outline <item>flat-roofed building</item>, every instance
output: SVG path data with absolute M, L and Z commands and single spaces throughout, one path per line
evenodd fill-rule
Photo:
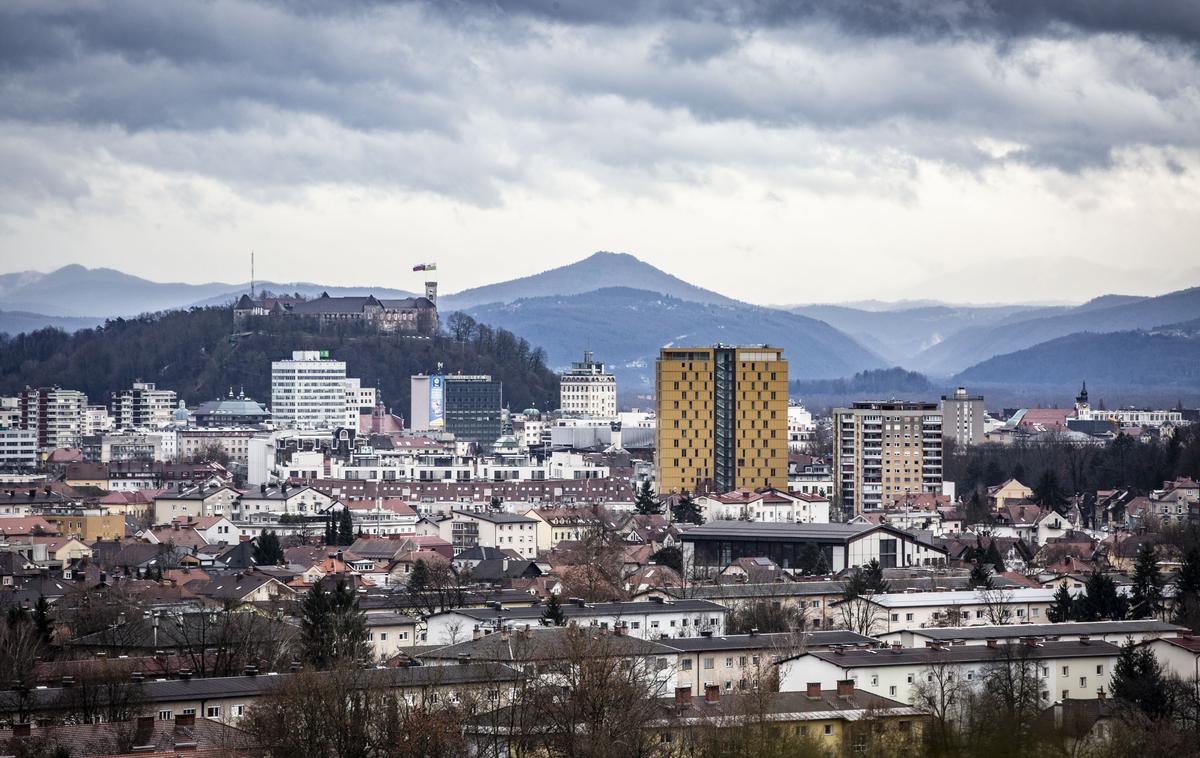
M 584 353 L 583 361 L 573 362 L 571 369 L 560 375 L 560 412 L 565 415 L 609 419 L 616 419 L 616 380 L 614 375 L 606 369 L 604 364 L 594 360 L 594 354 L 590 351 Z
M 740 347 L 720 345 L 709 347 L 663 348 L 656 364 L 657 429 L 656 458 L 659 493 L 709 491 L 724 492 L 765 487 L 787 490 L 787 438 L 788 366 L 781 349 L 763 345 Z
M 738 558 L 767 557 L 784 569 L 813 573 L 834 573 L 875 560 L 884 568 L 911 566 L 931 566 L 945 564 L 946 550 L 913 534 L 882 525 L 860 524 L 815 524 L 761 523 L 734 521 L 717 521 L 692 528 L 682 533 L 684 563 L 696 577 L 713 576 Z
M 943 417 L 938 405 L 933 403 L 900 401 L 866 401 L 853 403 L 850 408 L 834 409 L 834 475 L 839 508 L 845 516 L 857 515 L 865 509 L 876 509 L 900 496 L 923 493 L 940 494 L 942 489 Z

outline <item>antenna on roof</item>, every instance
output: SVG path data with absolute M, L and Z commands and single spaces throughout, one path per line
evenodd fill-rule
M 255 295 L 255 281 L 254 258 L 254 252 L 252 249 L 251 254 L 251 270 L 250 289 L 251 299 L 254 299 Z

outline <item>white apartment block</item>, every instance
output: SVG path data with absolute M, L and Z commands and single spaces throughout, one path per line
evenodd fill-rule
M 36 431 L 39 449 L 46 450 L 67 447 L 76 447 L 80 444 L 84 429 L 85 408 L 88 404 L 86 395 L 79 391 L 52 387 L 35 389 L 28 388 L 19 395 L 19 407 L 21 415 L 20 428 Z
M 128 389 L 112 393 L 110 402 L 113 419 L 117 429 L 156 428 L 171 424 L 177 403 L 177 396 L 174 390 L 158 389 L 154 383 L 137 381 Z
M 593 352 L 585 352 L 583 361 L 572 363 L 572 368 L 560 376 L 560 411 L 565 415 L 599 418 L 613 418 L 617 417 L 616 390 L 616 380 L 613 374 L 606 371 L 603 363 L 595 362 Z
M 984 441 L 986 414 L 983 396 L 969 395 L 964 387 L 958 387 L 953 395 L 941 396 L 942 429 L 944 438 L 953 440 L 961 447 L 980 444 Z
M 851 408 L 834 409 L 834 476 L 842 512 L 848 515 L 861 513 L 863 509 L 873 509 L 904 495 L 925 493 L 942 494 L 943 419 L 939 407 L 932 403 L 893 401 L 883 402 L 854 402 Z
M 302 429 L 331 429 L 346 426 L 347 416 L 346 363 L 329 358 L 328 351 L 294 351 L 290 360 L 273 361 L 272 366 L 272 419 L 278 426 Z
M 795 452 L 804 452 L 810 449 L 815 441 L 816 433 L 816 425 L 813 420 L 812 414 L 802 405 L 795 405 L 789 404 L 787 411 L 788 415 L 787 424 L 788 446 L 789 450 Z
M 871 597 L 846 602 L 871 604 L 878 609 L 873 615 L 876 624 L 869 631 L 873 634 L 888 634 L 903 631 L 939 627 L 965 627 L 996 624 L 1037 624 L 1047 621 L 1046 612 L 1053 603 L 1055 589 L 1033 588 L 1021 588 L 986 591 L 943 591 L 877 594 Z M 861 618 L 869 618 L 869 614 L 861 614 Z
M 537 554 L 537 520 L 528 517 L 504 512 L 472 512 L 453 510 L 452 518 L 439 523 L 440 536 L 453 544 L 455 555 L 475 547 L 493 547 L 498 549 L 515 551 L 524 559 L 534 559 Z
M 7 471 L 32 470 L 37 466 L 37 436 L 36 431 L 0 426 L 0 470 Z
M 83 436 L 94 436 L 113 431 L 115 427 L 115 423 L 106 406 L 94 404 L 88 406 L 84 409 L 83 428 Z
M 177 451 L 180 458 L 186 460 L 202 454 L 211 448 L 219 448 L 229 456 L 231 462 L 247 465 L 249 460 L 250 441 L 262 433 L 258 430 L 244 427 L 190 427 L 177 431 Z
M 14 429 L 19 427 L 21 418 L 20 401 L 18 397 L 13 396 L 11 397 L 0 397 L 0 427 Z
M 363 413 L 369 413 L 378 403 L 378 391 L 374 388 L 362 387 L 360 378 L 346 378 L 345 383 L 346 409 L 346 418 L 345 427 L 357 430 L 359 425 L 359 416 Z

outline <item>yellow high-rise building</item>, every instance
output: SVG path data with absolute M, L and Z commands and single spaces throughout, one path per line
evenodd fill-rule
M 788 368 L 781 349 L 765 346 L 738 347 L 718 345 L 710 347 L 663 348 L 656 365 L 657 436 L 656 462 L 659 493 L 709 491 L 721 492 L 766 487 L 787 489 L 787 432 Z

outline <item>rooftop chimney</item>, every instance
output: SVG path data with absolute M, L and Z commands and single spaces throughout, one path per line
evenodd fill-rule
M 194 727 L 195 723 L 195 714 L 180 714 L 175 717 L 175 727 Z
M 998 640 L 994 638 L 987 638 L 986 643 L 987 647 L 994 649 L 998 648 Z
M 806 694 L 808 698 L 815 699 L 820 699 L 822 687 L 820 682 L 808 682 L 806 686 Z
M 720 701 L 720 687 L 716 684 L 705 684 L 705 701 L 709 703 L 715 703 Z
M 1090 644 L 1090 635 L 1083 634 L 1079 636 L 1079 642 L 1085 645 Z
M 837 680 L 837 696 L 840 698 L 847 698 L 853 696 L 855 692 L 855 685 L 854 680 L 851 679 Z
M 678 707 L 690 707 L 692 695 L 690 686 L 681 686 L 675 688 L 675 705 Z

